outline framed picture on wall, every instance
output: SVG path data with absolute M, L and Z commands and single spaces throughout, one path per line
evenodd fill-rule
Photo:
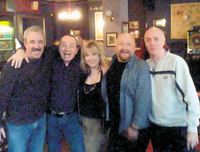
M 138 39 L 140 34 L 139 30 L 130 30 L 129 33 L 134 36 L 135 39 Z
M 200 4 L 199 2 L 197 3 L 187 3 L 171 4 L 171 39 L 187 39 L 187 32 L 188 30 L 192 30 L 194 25 L 200 25 L 200 11 L 199 13 L 200 8 Z
M 76 37 L 77 36 L 81 36 L 81 30 L 77 29 L 71 29 L 70 31 L 70 35 L 72 35 Z
M 117 33 L 116 32 L 112 32 L 110 33 L 106 33 L 106 43 L 107 47 L 114 47 L 116 43 L 117 35 Z
M 129 21 L 129 29 L 139 29 L 139 21 Z
M 128 22 L 122 22 L 122 33 L 128 33 Z

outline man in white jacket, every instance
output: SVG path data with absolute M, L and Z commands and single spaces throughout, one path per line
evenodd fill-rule
M 194 84 L 190 75 L 188 67 L 185 61 L 180 57 L 164 50 L 163 47 L 165 44 L 166 39 L 163 31 L 156 27 L 152 27 L 146 31 L 144 38 L 147 49 L 151 57 L 147 61 L 150 67 L 151 75 L 152 88 L 153 104 L 152 109 L 150 113 L 151 129 L 151 140 L 153 145 L 153 149 L 157 152 L 161 152 L 168 151 L 172 152 L 175 151 L 181 152 L 192 151 L 198 143 L 198 137 L 197 128 L 199 124 L 199 118 L 200 114 L 199 109 L 199 101 Z

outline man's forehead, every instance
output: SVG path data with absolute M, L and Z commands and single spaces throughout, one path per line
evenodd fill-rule
M 33 31 L 29 31 L 27 34 L 27 37 L 35 37 L 35 35 L 43 37 L 45 36 L 40 32 Z
M 162 35 L 157 35 L 150 33 L 151 34 L 146 34 L 145 38 L 146 37 L 147 38 L 151 37 L 152 38 L 158 38 Z
M 121 38 L 117 40 L 120 42 L 126 42 L 133 41 L 133 39 L 129 38 Z
M 60 42 L 63 44 L 76 44 L 76 42 L 64 40 Z
M 164 35 L 163 31 L 157 28 L 152 28 L 148 30 L 145 34 L 146 37 L 160 37 L 164 36 Z
M 134 43 L 134 40 L 129 38 L 130 39 L 118 39 L 117 43 Z
M 117 42 L 122 42 L 126 43 L 133 42 L 134 44 L 134 39 L 132 35 L 125 33 L 122 34 L 118 37 Z
M 42 35 L 43 37 L 43 35 L 41 32 L 37 31 L 29 31 L 28 33 L 27 31 L 27 36 L 30 35 L 30 36 L 34 34 Z
M 67 43 L 72 44 L 76 44 L 76 42 L 75 38 L 74 38 L 70 36 L 66 36 L 61 39 L 61 43 Z
M 157 33 L 157 34 L 152 32 L 152 33 L 147 34 L 145 35 L 145 39 L 165 39 L 164 35 L 161 34 L 163 33 Z

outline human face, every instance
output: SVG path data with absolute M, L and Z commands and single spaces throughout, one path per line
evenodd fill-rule
M 164 34 L 159 28 L 153 27 L 146 31 L 144 39 L 145 43 L 145 45 L 150 55 L 156 56 L 163 53 L 163 47 L 165 43 L 165 38 Z
M 59 50 L 61 57 L 65 63 L 66 67 L 68 65 L 75 56 L 78 50 L 77 46 L 77 42 L 74 37 L 70 36 L 64 36 L 61 40 L 59 48 Z
M 131 37 L 133 36 L 127 33 L 122 33 L 124 34 L 119 35 L 115 48 L 115 52 L 117 55 L 118 61 L 121 62 L 127 62 L 131 59 L 135 52 L 135 41 L 133 37 Z
M 31 31 L 27 33 L 26 40 L 25 39 L 24 44 L 26 48 L 26 55 L 31 58 L 35 59 L 39 59 L 44 51 L 44 35 L 40 32 Z
M 98 53 L 90 50 L 91 49 L 86 49 L 86 52 L 84 57 L 85 61 L 85 63 L 91 68 L 89 69 L 95 68 L 99 68 L 100 58 Z

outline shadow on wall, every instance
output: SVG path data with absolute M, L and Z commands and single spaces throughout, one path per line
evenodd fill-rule
M 173 43 L 169 43 L 169 47 L 171 52 L 180 56 L 185 59 L 187 54 L 187 43 L 183 42 L 171 42 Z

